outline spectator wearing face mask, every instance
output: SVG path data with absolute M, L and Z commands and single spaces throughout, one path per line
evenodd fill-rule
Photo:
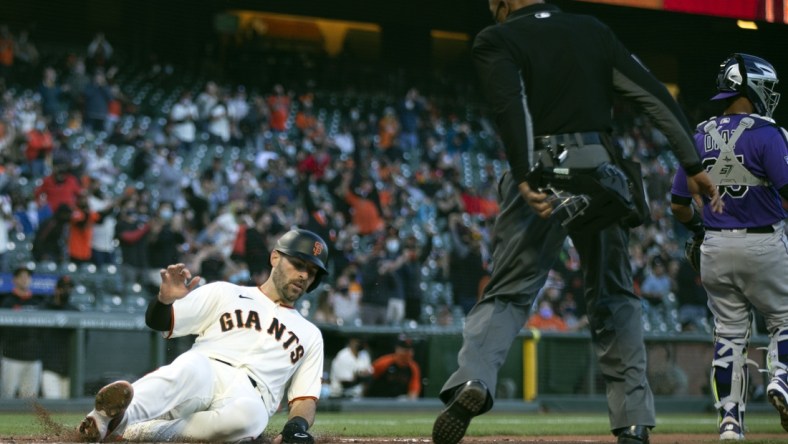
M 385 238 L 380 238 L 370 253 L 359 260 L 360 264 L 360 281 L 362 289 L 362 296 L 360 308 L 360 317 L 364 325 L 381 325 L 397 323 L 404 315 L 404 297 L 402 279 L 395 271 L 402 265 L 396 259 L 392 259 L 389 250 L 393 243 L 386 245 Z
M 556 314 L 551 302 L 547 300 L 542 300 L 538 306 L 538 311 L 531 316 L 526 324 L 526 328 L 533 328 L 544 331 L 567 331 L 568 327 L 562 318 Z

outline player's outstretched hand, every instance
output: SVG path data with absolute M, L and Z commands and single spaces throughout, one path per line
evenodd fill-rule
M 719 193 L 718 188 L 714 185 L 709 176 L 705 171 L 701 171 L 701 172 L 687 178 L 689 190 L 694 194 L 699 194 L 708 197 L 710 200 L 710 206 L 713 212 L 720 213 L 722 212 L 724 204 Z
M 162 282 L 160 286 L 158 297 L 159 301 L 164 304 L 171 304 L 176 300 L 184 297 L 199 284 L 200 280 L 199 276 L 192 277 L 191 272 L 187 269 L 185 264 L 180 263 L 178 264 L 170 265 L 165 269 L 160 269 L 160 274 Z
M 314 444 L 314 438 L 307 432 L 308 426 L 308 422 L 302 417 L 297 416 L 288 420 L 280 434 L 274 438 L 273 443 L 276 444 Z

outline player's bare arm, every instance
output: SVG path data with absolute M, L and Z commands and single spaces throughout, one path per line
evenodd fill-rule
M 160 270 L 160 274 L 162 281 L 158 295 L 159 302 L 168 305 L 184 297 L 191 291 L 198 286 L 200 280 L 199 276 L 191 277 L 193 276 L 184 263 L 170 265 L 165 269 Z

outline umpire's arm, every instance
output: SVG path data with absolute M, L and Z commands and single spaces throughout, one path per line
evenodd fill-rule
M 495 27 L 488 27 L 476 36 L 472 50 L 473 59 L 484 95 L 489 105 L 500 135 L 513 176 L 518 184 L 525 182 L 530 168 L 530 156 L 533 151 L 533 133 L 530 112 L 527 106 L 525 87 L 522 80 L 519 66 L 507 49 L 507 45 L 502 40 Z

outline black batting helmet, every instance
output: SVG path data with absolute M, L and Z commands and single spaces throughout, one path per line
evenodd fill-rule
M 316 234 L 308 230 L 302 229 L 292 229 L 279 238 L 275 245 L 274 250 L 278 251 L 286 255 L 296 257 L 314 264 L 319 269 L 312 284 L 307 288 L 307 292 L 310 292 L 318 286 L 322 278 L 327 272 L 326 264 L 328 259 L 328 247 L 324 240 Z

